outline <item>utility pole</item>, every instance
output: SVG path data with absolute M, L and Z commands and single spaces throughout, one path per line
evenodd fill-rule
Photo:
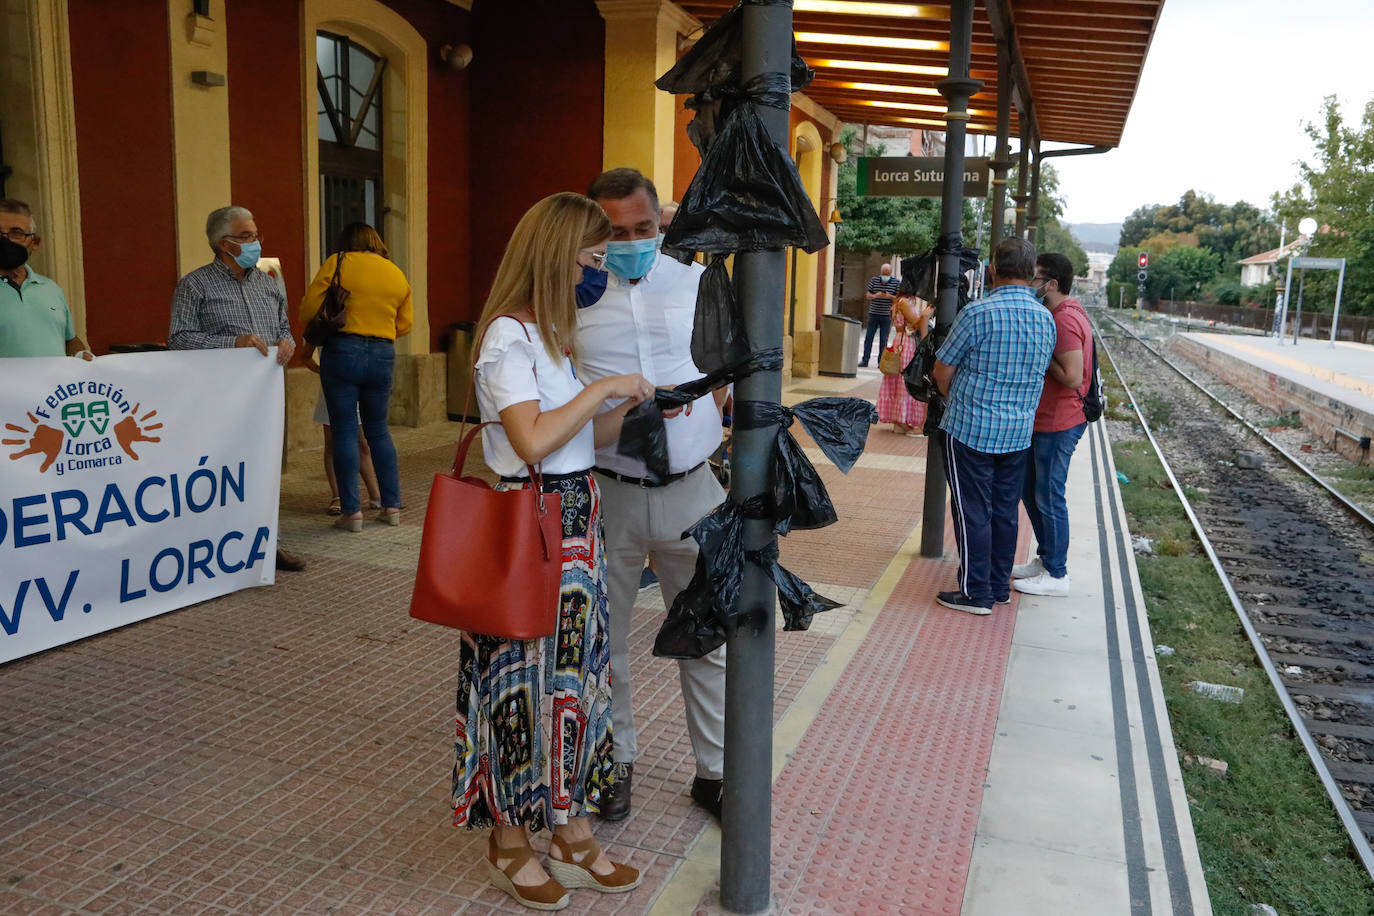
M 775 657 L 774 620 L 777 590 L 767 573 L 754 563 L 746 563 L 735 616 L 727 632 L 725 755 L 720 888 L 722 906 L 732 913 L 756 913 L 768 909 L 770 899 L 772 744 Z M 735 285 L 742 305 L 748 339 L 761 348 L 782 347 L 785 304 L 786 254 L 785 250 L 736 253 Z M 790 72 L 792 48 L 792 7 L 791 2 L 765 5 L 745 4 L 742 10 L 741 84 L 767 73 Z M 777 426 L 734 431 L 732 499 L 742 502 L 765 493 L 771 485 L 769 472 L 777 431 Z M 781 372 L 774 370 L 755 372 L 736 383 L 740 401 L 781 402 Z M 769 520 L 750 518 L 744 522 L 744 545 L 747 550 L 776 549 L 777 537 Z M 784 149 L 789 123 L 789 111 L 759 104 L 758 112 L 774 144 Z

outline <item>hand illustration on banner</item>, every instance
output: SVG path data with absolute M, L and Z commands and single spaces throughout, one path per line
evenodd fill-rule
M 7 438 L 0 441 L 4 445 L 28 445 L 26 449 L 10 454 L 11 461 L 35 454 L 42 454 L 46 457 L 40 468 L 40 472 L 46 472 L 56 460 L 61 450 L 63 439 L 63 430 L 39 423 L 37 417 L 30 411 L 27 418 L 36 425 L 29 440 Z M 29 435 L 28 429 L 6 422 L 5 429 L 24 435 Z
M 157 411 L 153 410 L 136 420 L 134 418 L 142 404 L 135 404 L 132 413 L 115 424 L 114 430 L 117 440 L 124 451 L 132 459 L 136 461 L 139 457 L 132 448 L 133 444 L 139 442 L 161 442 L 160 437 L 146 435 L 146 432 L 163 428 L 160 422 L 145 426 L 140 425 L 157 415 Z

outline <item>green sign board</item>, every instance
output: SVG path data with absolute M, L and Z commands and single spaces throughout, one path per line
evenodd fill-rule
M 857 165 L 857 192 L 858 196 L 911 197 L 941 198 L 943 194 L 944 157 L 907 157 L 859 157 Z M 990 166 L 988 157 L 966 157 L 963 178 L 963 194 L 966 199 L 975 199 L 987 196 L 990 179 Z
M 1329 269 L 1338 270 L 1344 268 L 1344 258 L 1298 257 L 1293 257 L 1292 262 L 1294 267 L 1309 269 Z

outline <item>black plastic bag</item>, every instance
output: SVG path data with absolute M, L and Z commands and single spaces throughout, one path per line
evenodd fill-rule
M 744 319 L 736 298 L 724 255 L 711 259 L 699 282 L 690 352 L 694 363 L 700 371 L 709 375 L 746 361 L 752 352 L 744 330 Z
M 798 576 L 780 565 L 778 547 L 774 544 L 762 550 L 750 552 L 747 557 L 750 561 L 766 569 L 778 590 L 779 600 L 783 613 L 785 631 L 803 631 L 808 629 L 812 618 L 816 614 L 842 606 L 842 604 L 817 593 Z
M 711 146 L 688 189 L 663 241 L 670 246 L 717 254 L 780 249 L 791 246 L 814 254 L 829 243 L 828 235 L 803 186 L 795 162 L 774 143 L 751 102 L 739 105 L 727 118 L 718 139 Z
M 659 657 L 686 659 L 702 657 L 725 643 L 727 628 L 736 614 L 746 561 L 764 570 L 777 587 L 786 630 L 806 630 L 813 615 L 841 605 L 816 593 L 800 578 L 780 565 L 776 543 L 761 550 L 745 552 L 743 545 L 743 524 L 746 519 L 768 516 L 762 500 L 756 497 L 742 506 L 728 499 L 686 532 L 698 542 L 699 550 L 694 576 L 673 603 L 655 639 L 653 654 Z
M 921 339 L 912 358 L 903 370 L 903 379 L 909 395 L 915 400 L 928 403 L 940 395 L 932 374 L 936 360 L 938 345 L 935 332 Z
M 878 422 L 876 410 L 871 403 L 863 399 L 848 397 L 822 397 L 808 400 L 794 406 L 791 410 L 822 451 L 838 469 L 847 474 L 864 451 L 869 428 Z
M 790 408 L 772 402 L 736 401 L 735 427 L 742 430 L 777 427 L 777 438 L 770 473 L 773 520 L 776 533 L 785 535 L 794 528 L 804 530 L 824 527 L 835 522 L 838 516 L 819 474 L 789 430 L 794 418 L 798 419 L 830 460 L 844 473 L 848 472 L 864 449 L 869 428 L 878 418 L 872 403 L 858 398 L 826 397 L 812 399 Z
M 627 412 L 617 443 L 617 453 L 641 461 L 646 467 L 646 479 L 652 484 L 661 484 L 669 473 L 670 459 L 668 452 L 664 410 L 684 406 L 713 391 L 759 371 L 777 371 L 782 367 L 783 353 L 782 348 L 771 348 L 753 353 L 739 363 L 724 367 L 701 378 L 672 388 L 657 388 L 654 398 L 641 403 Z
M 695 538 L 699 549 L 693 578 L 675 599 L 655 639 L 653 654 L 660 657 L 677 658 L 700 658 L 724 643 L 726 638 L 725 624 L 732 617 L 743 579 L 744 556 L 743 527 L 745 512 L 737 502 L 727 499 L 683 534 Z M 756 499 L 749 506 L 753 514 L 759 514 L 761 501 Z
M 932 250 L 901 260 L 902 279 L 899 288 L 899 295 L 914 296 L 934 304 L 937 300 L 939 289 L 939 259 L 945 252 L 957 251 L 959 255 L 959 274 L 951 281 L 958 286 L 957 308 L 962 309 L 970 299 L 970 289 L 966 272 L 979 269 L 982 259 L 977 250 L 963 247 L 961 235 L 954 234 L 947 236 L 942 236 Z
M 661 485 L 670 473 L 665 420 L 662 408 L 655 399 L 648 399 L 630 409 L 624 418 L 617 444 L 617 453 L 643 462 L 646 470 L 645 477 L 652 485 Z

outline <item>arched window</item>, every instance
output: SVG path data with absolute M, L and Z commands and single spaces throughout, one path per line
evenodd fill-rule
M 387 61 L 345 36 L 319 30 L 316 35 L 317 85 L 322 258 L 328 255 L 344 225 L 363 220 L 383 234 L 382 82 Z

